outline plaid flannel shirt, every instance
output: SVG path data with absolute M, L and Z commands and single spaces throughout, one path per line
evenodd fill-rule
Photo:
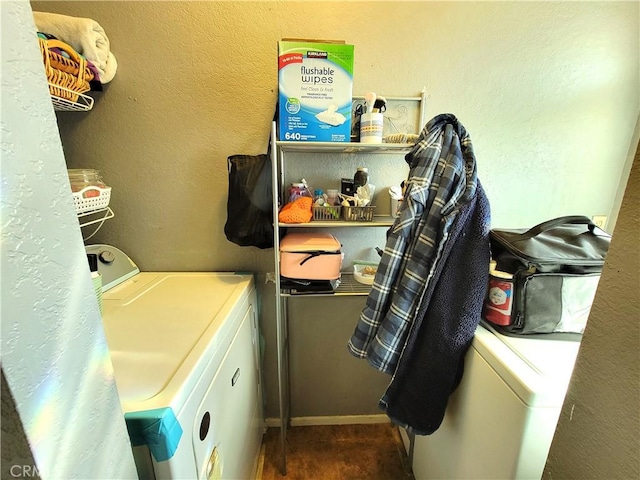
M 443 114 L 435 117 L 426 124 L 416 145 L 405 158 L 410 167 L 402 210 L 390 230 L 373 285 L 354 332 L 348 343 L 350 353 L 359 358 L 366 358 L 372 366 L 379 370 L 390 374 L 394 373 L 419 305 L 461 203 L 476 191 L 477 177 L 475 158 L 469 135 L 453 114 Z

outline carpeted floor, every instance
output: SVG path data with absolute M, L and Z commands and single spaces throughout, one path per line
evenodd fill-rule
M 413 480 L 407 456 L 398 430 L 390 424 L 380 424 L 291 427 L 288 431 L 287 476 L 283 477 L 280 471 L 281 457 L 279 428 L 268 428 L 264 438 L 264 458 L 261 480 Z

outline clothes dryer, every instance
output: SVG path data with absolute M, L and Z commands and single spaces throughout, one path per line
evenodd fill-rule
M 103 282 L 103 323 L 113 365 L 116 384 L 130 437 L 140 478 L 151 479 L 249 479 L 255 477 L 264 429 L 263 419 L 256 294 L 252 275 L 231 273 L 141 272 L 125 253 L 109 245 L 86 246 L 87 253 L 96 253 Z
M 437 479 L 540 479 L 543 471 L 579 348 L 579 342 L 533 338 L 504 336 L 483 323 L 478 327 L 470 349 L 465 358 L 465 370 L 461 384 L 451 397 L 441 427 L 431 436 L 416 436 L 413 454 L 413 469 L 416 480 Z

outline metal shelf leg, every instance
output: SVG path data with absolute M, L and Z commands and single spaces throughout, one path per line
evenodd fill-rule
M 279 392 L 280 432 L 281 454 L 281 475 L 287 476 L 287 463 L 286 459 L 287 445 L 287 431 L 289 424 L 289 383 L 288 348 L 288 333 L 287 304 L 286 297 L 279 297 L 276 303 L 277 317 L 281 320 L 277 327 L 278 351 L 278 370 Z

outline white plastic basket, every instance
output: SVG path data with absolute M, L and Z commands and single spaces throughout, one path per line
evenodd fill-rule
M 74 201 L 77 214 L 88 212 L 90 211 L 104 209 L 108 207 L 110 199 L 111 187 L 102 188 L 95 186 L 87 186 L 81 190 L 73 193 Z

